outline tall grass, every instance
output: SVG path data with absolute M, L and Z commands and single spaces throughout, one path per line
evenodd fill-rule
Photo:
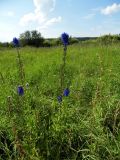
M 16 60 L 16 53 L 15 49 L 0 50 L 0 120 L 0 155 L 1 159 L 18 160 L 16 159 L 41 160 L 47 159 L 56 160 L 70 159 L 79 160 L 81 159 L 86 160 L 120 160 L 120 81 L 119 83 L 120 75 L 120 48 L 118 45 L 104 46 L 96 45 L 77 44 L 68 47 L 66 58 L 66 62 L 65 77 L 64 77 L 66 88 L 69 84 L 70 92 L 69 98 L 65 96 L 61 104 L 57 100 L 60 84 L 60 70 L 62 62 L 62 54 L 63 50 L 62 47 L 50 48 L 23 48 L 20 50 L 21 58 L 24 68 L 25 75 L 24 84 L 24 96 L 18 96 L 17 93 L 18 82 L 20 81 L 18 74 L 18 70 Z

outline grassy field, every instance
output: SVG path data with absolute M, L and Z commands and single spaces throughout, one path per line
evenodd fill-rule
M 60 93 L 60 70 L 62 62 L 63 52 L 63 47 L 49 48 L 21 48 L 20 50 L 21 58 L 24 69 L 25 76 L 23 85 L 25 93 L 22 97 L 17 94 L 17 88 L 21 83 L 18 72 L 19 67 L 18 66 L 17 54 L 16 49 L 0 49 L 0 140 L 1 138 L 0 147 L 0 152 L 1 160 L 24 160 L 22 159 L 29 160 L 120 160 L 120 45 L 112 45 L 106 46 L 94 45 L 78 44 L 76 45 L 68 46 L 66 61 L 64 82 L 63 86 L 70 89 L 70 93 L 68 97 L 64 97 L 60 104 L 57 99 Z

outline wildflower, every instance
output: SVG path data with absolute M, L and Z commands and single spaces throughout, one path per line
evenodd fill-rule
M 67 87 L 64 91 L 63 95 L 66 96 L 68 96 L 70 92 L 70 91 Z
M 18 95 L 22 96 L 23 94 L 24 96 L 24 90 L 22 86 L 18 86 L 17 92 L 18 90 Z
M 26 87 L 28 90 L 29 86 L 29 83 L 26 83 Z
M 58 96 L 57 98 L 59 103 L 62 102 L 62 96 Z
M 19 41 L 15 36 L 13 39 L 13 43 L 15 46 L 19 46 Z
M 68 45 L 69 35 L 66 33 L 62 33 L 61 38 L 62 41 L 65 46 Z
M 7 97 L 9 101 L 10 100 L 13 98 L 10 96 Z

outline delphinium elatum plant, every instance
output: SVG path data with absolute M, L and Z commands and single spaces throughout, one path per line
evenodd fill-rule
M 60 80 L 60 91 L 61 89 L 60 94 L 58 97 L 58 102 L 62 102 L 62 97 L 64 96 L 68 96 L 70 92 L 69 88 L 64 89 L 64 78 L 65 70 L 66 62 L 67 48 L 69 41 L 69 35 L 68 34 L 64 32 L 64 33 L 61 34 L 61 40 L 63 44 L 63 61 L 61 69 Z

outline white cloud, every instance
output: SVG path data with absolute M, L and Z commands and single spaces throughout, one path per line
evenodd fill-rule
M 20 19 L 19 24 L 22 26 L 26 26 L 30 23 L 38 23 L 36 24 L 40 27 L 37 28 L 41 28 L 44 29 L 49 27 L 47 26 L 50 26 L 54 24 L 54 23 L 61 22 L 61 18 L 62 19 L 59 15 L 59 17 L 54 17 L 50 19 L 48 19 L 48 17 L 50 14 L 55 8 L 56 0 L 33 0 L 33 1 L 35 8 L 33 12 L 26 14 Z
M 44 24 L 47 26 L 49 26 L 55 23 L 60 22 L 61 22 L 62 18 L 60 15 L 59 17 L 55 18 L 53 18 L 49 20 Z
M 115 13 L 119 11 L 120 11 L 120 4 L 113 3 L 111 6 L 107 6 L 107 7 L 101 10 L 101 13 L 105 15 L 109 15 L 113 13 Z
M 37 11 L 45 12 L 49 12 L 54 10 L 55 6 L 56 0 L 33 0 L 33 2 Z
M 60 15 L 59 17 L 50 19 L 51 20 L 46 21 L 44 25 L 40 27 L 37 28 L 38 30 L 43 29 L 45 29 L 54 24 L 57 23 L 61 22 L 62 18 Z
M 88 20 L 86 19 L 92 19 L 95 15 L 96 14 L 92 13 L 90 14 L 89 14 L 81 18 Z
M 20 19 L 19 25 L 20 24 L 22 26 L 24 26 L 29 25 L 27 24 L 31 21 L 35 21 L 36 19 L 35 18 L 35 14 L 33 13 L 29 13 L 25 15 Z
M 31 22 L 38 22 L 39 24 L 43 23 L 46 19 L 46 18 L 43 14 L 39 12 L 33 12 L 35 13 L 30 12 L 32 13 L 25 14 L 20 20 L 19 24 L 22 26 L 26 26 Z

